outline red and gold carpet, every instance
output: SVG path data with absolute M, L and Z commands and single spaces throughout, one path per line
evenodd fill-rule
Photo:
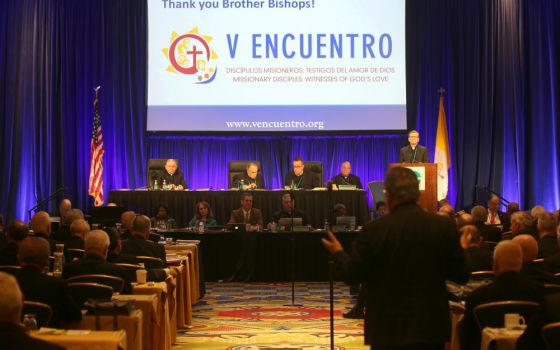
M 329 297 L 328 283 L 309 283 L 297 282 L 295 292 L 295 303 L 303 306 L 291 306 L 291 284 L 257 283 L 208 283 L 206 296 L 193 309 L 193 327 L 187 331 L 178 333 L 177 343 L 172 350 L 304 350 L 326 350 L 330 348 Z M 365 350 L 370 348 L 363 345 L 363 320 L 342 319 L 342 314 L 353 306 L 354 301 L 350 296 L 348 287 L 341 283 L 335 283 L 335 347 L 340 350 Z

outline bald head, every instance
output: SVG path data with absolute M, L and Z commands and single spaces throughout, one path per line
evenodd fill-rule
M 31 222 L 31 227 L 33 231 L 37 233 L 37 232 L 47 234 L 45 235 L 50 236 L 51 230 L 51 228 L 50 217 L 48 213 L 44 211 L 39 211 L 32 217 Z
M 472 225 L 473 223 L 473 219 L 471 214 L 465 213 L 463 213 L 457 217 L 456 220 L 457 228 L 460 228 L 466 225 Z
M 23 295 L 16 280 L 13 276 L 3 272 L 0 272 L 0 289 L 0 323 L 6 323 L 19 324 L 23 301 Z
M 70 233 L 75 236 L 77 236 L 83 239 L 84 239 L 86 234 L 90 231 L 90 225 L 83 219 L 77 219 L 71 224 L 70 229 Z
M 450 219 L 454 219 L 455 212 L 452 206 L 447 204 L 447 205 L 442 206 L 438 211 L 438 212 L 445 213 Z
M 87 233 L 85 237 L 84 248 L 86 254 L 94 254 L 102 257 L 105 259 L 107 254 L 110 243 L 109 237 L 105 231 L 101 230 L 94 230 Z
M 126 211 L 121 214 L 121 219 L 122 229 L 125 230 L 130 230 L 132 227 L 132 223 L 134 219 L 136 216 L 135 212 L 131 211 Z
M 530 235 L 526 234 L 522 234 L 514 237 L 512 241 L 520 246 L 522 250 L 523 256 L 523 262 L 527 262 L 532 261 L 536 259 L 538 255 L 538 244 L 534 237 Z
M 81 209 L 70 209 L 64 219 L 64 224 L 69 227 L 70 227 L 73 222 L 78 219 L 84 219 L 84 215 Z
M 500 276 L 503 272 L 520 272 L 522 265 L 523 260 L 522 257 L 522 251 L 521 247 L 517 244 L 509 240 L 500 242 L 496 247 L 494 251 L 493 262 L 493 269 L 496 276 Z
M 62 217 L 65 217 L 72 208 L 72 204 L 70 200 L 68 199 L 64 199 L 60 202 L 59 207 L 59 212 Z

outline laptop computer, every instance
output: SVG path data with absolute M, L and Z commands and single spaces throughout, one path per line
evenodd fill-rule
M 231 232 L 238 232 L 243 233 L 241 232 L 246 232 L 246 224 L 244 223 L 231 223 L 227 224 L 227 230 Z
M 293 218 L 280 218 L 278 221 L 278 225 L 281 227 L 288 228 L 288 229 L 293 226 L 302 226 L 302 218 L 293 217 L 295 218 L 291 219 Z
M 347 229 L 352 230 L 354 230 L 356 226 L 356 217 L 354 216 L 341 216 L 336 218 L 336 225 L 339 226 L 343 226 Z
M 341 190 L 356 190 L 356 185 L 342 184 L 340 185 L 338 185 L 338 189 Z

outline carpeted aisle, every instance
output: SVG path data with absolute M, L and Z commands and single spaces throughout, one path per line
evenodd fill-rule
M 291 303 L 291 283 L 207 283 L 206 297 L 193 307 L 193 327 L 187 331 L 178 333 L 177 343 L 172 350 L 262 350 L 301 349 L 310 350 L 329 349 L 330 344 L 329 313 L 329 294 L 328 283 L 308 283 L 298 282 L 296 286 L 295 303 L 303 306 L 284 306 Z M 370 350 L 363 345 L 363 320 L 351 320 L 342 318 L 342 314 L 352 307 L 354 301 L 350 296 L 348 286 L 338 282 L 335 286 L 335 349 Z

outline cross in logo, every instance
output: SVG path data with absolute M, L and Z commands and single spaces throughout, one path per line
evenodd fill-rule
M 192 48 L 193 48 L 192 51 L 187 51 L 186 54 L 188 55 L 192 55 L 192 59 L 193 63 L 192 67 L 196 67 L 196 59 L 197 55 L 205 53 L 202 51 L 197 51 L 196 46 L 197 45 L 193 45 Z

